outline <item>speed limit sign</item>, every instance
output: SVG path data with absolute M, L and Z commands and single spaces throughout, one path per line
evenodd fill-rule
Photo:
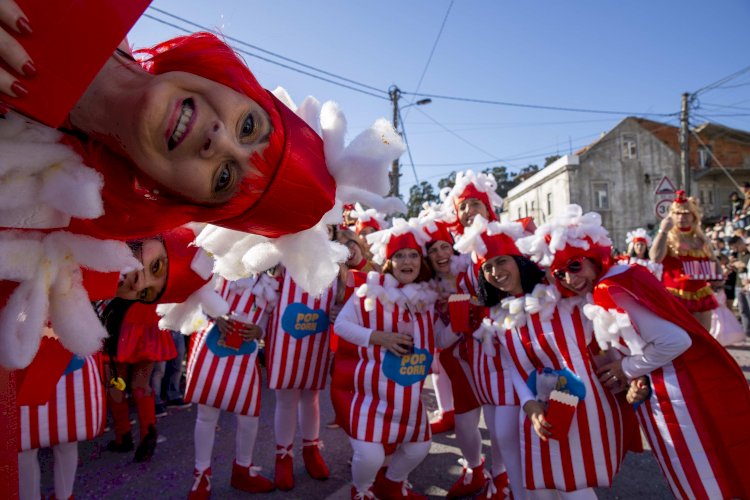
M 657 202 L 655 206 L 655 212 L 657 217 L 661 219 L 668 215 L 670 207 L 672 203 L 672 199 L 662 199 Z

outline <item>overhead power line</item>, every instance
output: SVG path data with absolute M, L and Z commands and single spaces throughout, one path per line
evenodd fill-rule
M 416 93 L 403 91 L 402 94 L 422 98 L 440 99 L 464 102 L 470 102 L 478 104 L 484 104 L 535 109 L 539 109 L 556 111 L 577 112 L 599 114 L 606 114 L 632 116 L 661 116 L 666 117 L 679 115 L 675 112 L 671 113 L 657 113 L 625 111 L 603 110 L 569 107 L 553 106 L 537 104 L 521 103 L 461 97 L 421 93 Z
M 725 77 L 720 79 L 697 90 L 692 93 L 692 96 L 697 96 L 704 93 L 714 89 L 721 88 L 722 85 L 750 71 L 750 66 L 747 66 Z

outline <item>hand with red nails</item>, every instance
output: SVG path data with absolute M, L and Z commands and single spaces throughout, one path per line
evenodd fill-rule
M 18 98 L 22 98 L 28 93 L 22 80 L 32 78 L 36 75 L 36 67 L 27 52 L 18 41 L 18 37 L 32 36 L 32 28 L 26 16 L 14 0 L 0 0 L 0 59 L 13 69 L 14 73 L 9 72 L 0 67 L 0 92 Z M 7 107 L 3 105 L 2 113 L 7 112 Z

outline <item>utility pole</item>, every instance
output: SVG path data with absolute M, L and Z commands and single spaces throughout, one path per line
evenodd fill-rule
M 680 146 L 680 163 L 682 182 L 682 186 L 687 196 L 690 196 L 691 186 L 691 174 L 689 166 L 689 127 L 688 122 L 690 95 L 689 93 L 682 93 L 682 100 L 680 118 L 680 132 L 679 136 Z
M 398 103 L 401 93 L 400 89 L 397 86 L 393 85 L 389 88 L 389 94 L 393 107 L 393 126 L 398 134 L 398 126 L 399 108 Z M 390 196 L 399 197 L 399 182 L 400 178 L 399 165 L 399 158 L 393 159 L 390 176 L 391 185 Z

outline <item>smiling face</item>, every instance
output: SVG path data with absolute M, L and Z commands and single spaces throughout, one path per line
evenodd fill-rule
M 167 251 L 162 241 L 157 239 L 150 239 L 144 241 L 133 249 L 134 256 L 142 262 L 143 269 L 136 271 L 132 271 L 123 276 L 118 284 L 116 296 L 123 299 L 132 300 L 139 300 L 145 302 L 152 302 L 158 298 L 166 284 L 168 269 Z
M 633 244 L 633 248 L 636 256 L 638 258 L 646 258 L 646 254 L 647 248 L 646 243 L 642 241 L 638 241 Z
M 583 296 L 593 291 L 593 288 L 597 281 L 597 267 L 589 258 L 576 258 L 568 261 L 563 267 L 553 270 L 552 275 L 562 286 L 578 295 Z
M 244 177 L 255 170 L 250 163 L 251 155 L 262 152 L 266 148 L 271 130 L 271 123 L 267 114 L 255 101 L 223 85 L 189 73 L 170 72 L 155 76 L 147 87 L 135 113 L 131 127 L 124 126 L 118 138 L 123 151 L 143 172 L 168 189 L 195 201 L 209 204 L 226 202 L 232 197 Z
M 420 272 L 421 262 L 421 255 L 417 250 L 406 248 L 396 252 L 391 256 L 390 260 L 392 264 L 392 273 L 398 282 L 404 285 L 412 283 L 418 278 Z
M 344 237 L 340 237 L 338 242 L 346 246 L 349 252 L 349 255 L 345 263 L 349 267 L 355 267 L 359 265 L 362 261 L 364 257 L 362 250 L 358 243 L 351 239 Z
M 695 223 L 695 218 L 691 212 L 687 211 L 681 211 L 673 214 L 674 221 L 679 229 L 684 231 L 688 231 L 692 229 Z
M 505 255 L 501 255 L 490 258 L 483 263 L 481 269 L 487 282 L 494 287 L 510 295 L 517 296 L 523 294 L 520 272 L 517 264 L 513 257 Z
M 449 274 L 451 269 L 451 262 L 453 255 L 453 248 L 450 243 L 442 240 L 438 240 L 431 245 L 427 251 L 427 259 L 435 273 L 443 276 Z
M 489 220 L 489 212 L 487 206 L 482 201 L 477 198 L 464 198 L 458 205 L 458 217 L 460 224 L 464 227 L 470 226 L 473 222 L 474 218 L 477 214 L 482 215 L 485 219 Z

